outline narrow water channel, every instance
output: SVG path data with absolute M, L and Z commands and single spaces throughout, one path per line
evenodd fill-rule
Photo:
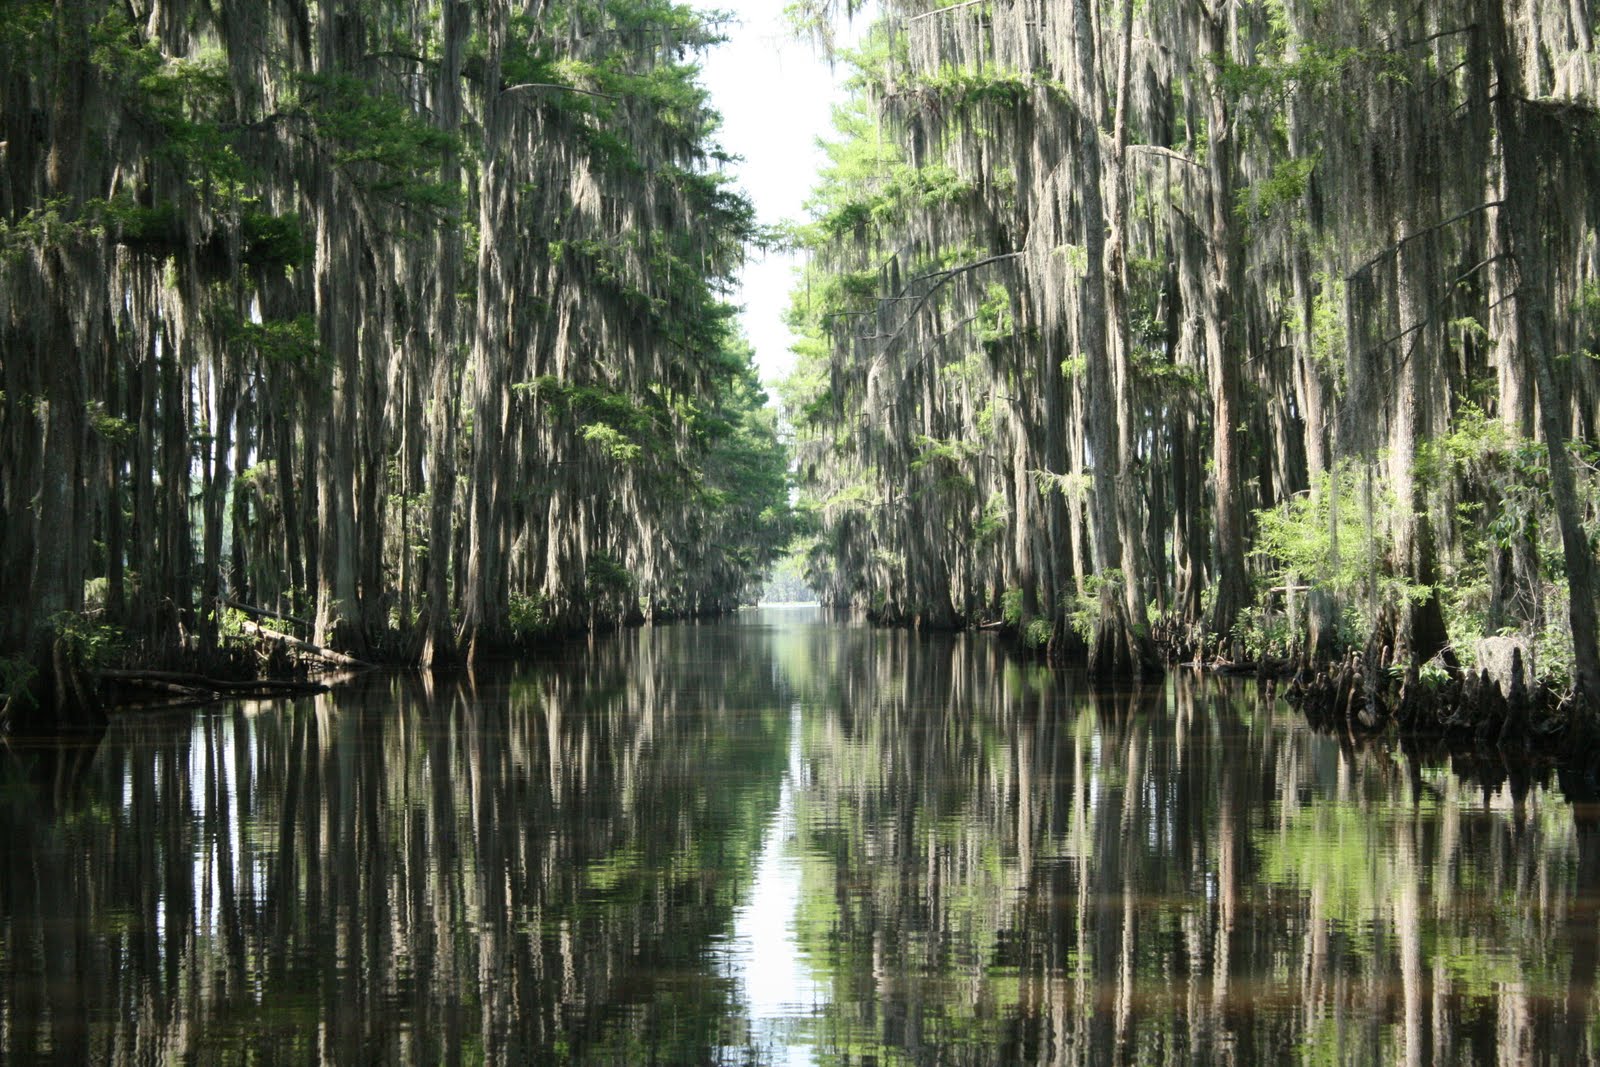
M 0 1063 L 924 1064 L 1581 1062 L 1598 1054 L 1595 1009 L 1600 813 L 1588 786 L 1553 773 L 1531 775 L 1495 756 L 1466 760 L 1321 736 L 1252 684 L 1175 676 L 1149 688 L 1094 692 L 1077 676 L 1017 662 L 985 635 L 930 637 L 841 625 L 804 610 L 768 609 L 719 623 L 658 626 L 600 638 L 549 661 L 453 678 L 378 676 L 320 698 L 118 719 L 97 747 L 9 750 L 0 764 Z

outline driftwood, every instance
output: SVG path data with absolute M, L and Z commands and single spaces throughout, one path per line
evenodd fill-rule
M 241 627 L 244 632 L 271 642 L 281 642 L 294 651 L 337 665 L 361 669 L 369 668 L 373 666 L 358 659 L 275 630 L 269 629 L 258 624 L 246 621 L 241 623 Z

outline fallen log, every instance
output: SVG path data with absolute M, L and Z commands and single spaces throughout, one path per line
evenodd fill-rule
M 309 630 L 311 624 L 305 620 L 289 615 L 222 597 L 221 603 L 226 607 L 258 619 L 274 619 L 291 624 Z
M 221 694 L 214 689 L 183 683 L 164 678 L 144 676 L 138 671 L 101 671 L 100 676 L 105 679 L 113 680 L 141 688 L 169 694 L 202 703 L 209 703 L 221 699 Z
M 120 703 L 109 709 L 114 714 L 121 714 L 131 712 L 159 712 L 208 706 L 222 699 L 220 694 L 212 694 L 208 697 L 178 698 L 170 700 L 140 703 Z
M 270 642 L 281 642 L 294 651 L 338 665 L 360 669 L 370 669 L 373 665 L 347 655 L 244 620 L 241 624 L 242 631 Z
M 326 692 L 329 687 L 321 682 L 275 679 L 234 680 L 218 679 L 191 673 L 154 670 L 128 669 L 109 669 L 98 672 L 101 679 L 142 685 L 152 688 L 156 687 L 155 683 L 165 683 L 233 694 L 274 694 L 278 693 L 311 694 Z

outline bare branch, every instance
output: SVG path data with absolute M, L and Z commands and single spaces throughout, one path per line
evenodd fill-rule
M 907 19 L 908 24 L 937 15 L 975 6 L 986 2 L 986 0 L 965 0 L 967 1 L 946 7 L 936 8 Z
M 515 92 L 537 90 L 549 90 L 579 94 L 610 100 L 616 100 L 620 98 L 615 95 L 582 89 L 576 87 L 550 83 L 522 83 L 502 89 L 502 95 L 509 95 Z
M 1346 281 L 1353 280 L 1386 258 L 1396 254 L 1410 242 L 1438 231 L 1462 220 L 1492 208 L 1505 206 L 1506 200 L 1494 200 L 1477 205 L 1408 235 L 1400 241 L 1388 246 L 1344 276 Z

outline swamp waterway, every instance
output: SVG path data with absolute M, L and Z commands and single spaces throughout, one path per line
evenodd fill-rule
M 838 624 L 808 609 L 762 609 L 722 622 L 629 630 L 567 649 L 555 660 L 462 676 L 376 675 L 317 698 L 118 718 L 96 747 L 13 749 L 0 772 L 0 1062 L 115 1063 L 958 1064 L 1581 1061 L 1594 1056 L 1600 817 L 1589 782 L 1320 735 L 1253 684 L 1177 675 L 1145 689 L 1093 690 L 1077 675 L 1018 662 L 988 635 L 924 636 Z

